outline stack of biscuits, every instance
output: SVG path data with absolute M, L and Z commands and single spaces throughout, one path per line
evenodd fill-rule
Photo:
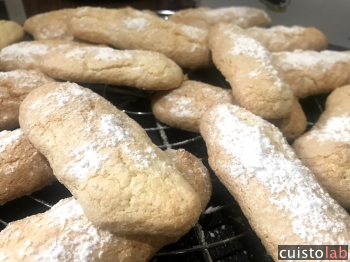
M 118 9 L 81 7 L 54 11 L 29 18 L 22 27 L 10 21 L 0 21 L 0 61 L 0 205 L 43 188 L 58 179 L 71 193 L 72 197 L 62 200 L 46 212 L 12 222 L 0 234 L 0 261 L 148 261 L 162 246 L 175 242 L 194 226 L 210 200 L 212 188 L 208 170 L 199 159 L 183 149 L 162 151 L 153 143 L 141 126 L 104 98 L 78 83 L 102 84 L 142 90 L 148 93 L 153 113 L 158 120 L 175 128 L 200 133 L 207 146 L 209 166 L 237 201 L 252 227 L 273 259 L 278 260 L 277 245 L 350 245 L 350 217 L 344 208 L 350 208 L 350 88 L 350 52 L 324 51 L 328 44 L 326 36 L 316 28 L 274 26 L 266 28 L 272 22 L 264 10 L 249 7 L 201 8 L 183 10 L 164 20 L 148 10 L 136 10 L 129 7 Z M 308 122 L 298 99 L 330 92 L 325 111 L 311 130 L 305 133 Z M 219 87 L 190 78 L 193 72 L 215 67 L 224 76 L 230 88 Z M 20 42 L 25 32 L 32 35 L 35 40 Z

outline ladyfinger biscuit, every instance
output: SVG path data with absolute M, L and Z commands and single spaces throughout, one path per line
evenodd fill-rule
M 116 261 L 131 262 L 144 262 L 148 261 L 157 249 L 150 244 L 151 241 L 145 236 L 133 236 L 125 237 L 115 235 L 108 231 L 94 226 L 86 217 L 80 205 L 76 199 L 72 198 L 68 198 L 61 201 L 55 205 L 47 212 L 35 215 L 10 223 L 0 234 L 0 260 L 5 262 L 22 261 L 45 261 L 60 262 L 58 261 L 73 262 L 105 261 L 108 262 Z M 154 237 L 149 236 L 154 242 Z
M 283 78 L 291 87 L 295 95 L 299 98 L 304 98 L 308 96 L 330 92 L 336 88 L 350 83 L 350 54 L 346 52 L 328 51 L 328 50 L 319 52 L 311 51 L 305 51 L 297 50 L 293 52 L 284 52 L 272 53 L 272 57 L 274 62 L 278 68 Z
M 147 134 L 138 124 L 103 98 L 90 90 L 71 83 L 51 83 L 34 90 L 30 93 L 22 103 L 20 109 L 20 124 L 22 129 L 36 148 L 47 158 L 58 180 L 65 185 L 79 201 L 88 219 L 97 226 L 122 234 L 158 234 L 173 236 L 187 231 L 197 221 L 200 207 L 199 197 L 176 169 L 168 156 L 152 143 Z
M 23 39 L 24 35 L 24 31 L 22 27 L 18 24 L 12 21 L 2 20 L 0 20 L 0 50 L 5 47 L 12 44 L 17 42 Z
M 74 42 L 70 42 L 59 40 L 42 40 L 38 41 L 30 41 L 13 44 L 4 48 L 0 52 L 0 70 L 7 71 L 18 69 L 38 69 L 41 61 L 41 58 L 50 51 L 54 50 L 58 50 L 68 48 L 72 46 L 86 46 L 87 44 L 80 43 Z
M 307 120 L 304 112 L 297 98 L 295 97 L 293 101 L 293 103 L 292 112 L 290 116 L 285 118 L 280 119 L 268 120 L 271 123 L 278 127 L 279 129 L 282 133 L 287 139 L 294 139 L 298 137 L 302 134 L 303 134 L 307 126 Z
M 282 81 L 279 74 L 271 60 L 270 53 L 256 40 L 244 34 L 244 30 L 238 27 L 227 24 L 220 24 L 210 29 L 209 43 L 212 51 L 214 63 L 230 84 L 235 98 L 241 106 L 264 118 L 269 118 L 273 119 L 287 117 L 291 114 L 293 99 L 293 94 L 289 85 Z
M 326 103 L 326 109 L 322 114 L 311 130 L 294 141 L 293 146 L 296 153 L 304 164 L 314 173 L 318 180 L 334 199 L 338 201 L 344 208 L 350 209 L 350 85 L 335 89 L 328 97 Z
M 8 72 L 0 72 L 0 131 L 5 129 L 9 130 L 19 127 L 19 122 L 18 118 L 19 116 L 19 108 L 20 104 L 29 92 L 38 87 L 44 84 L 55 81 L 38 71 L 32 70 L 15 70 Z
M 9 201 L 25 195 L 27 195 L 48 185 L 55 180 L 49 164 L 43 155 L 38 152 L 24 135 L 20 129 L 12 131 L 4 131 L 0 132 L 0 205 L 4 204 Z
M 251 7 L 239 6 L 229 7 L 219 8 L 213 9 L 205 7 L 192 8 L 179 11 L 170 16 L 169 17 L 169 21 L 185 24 L 209 30 L 211 26 L 220 23 L 227 23 L 231 24 L 236 25 L 242 28 L 246 28 L 256 26 L 266 27 L 270 24 L 271 20 L 267 13 L 264 10 Z
M 205 112 L 207 110 L 214 105 L 221 103 L 236 103 L 231 90 L 227 90 L 207 84 L 196 81 L 189 80 L 183 82 L 179 88 L 167 91 L 160 91 L 156 93 L 152 99 L 152 111 L 156 118 L 162 122 L 174 127 L 181 129 L 195 132 L 199 132 L 199 123 L 200 119 Z
M 95 47 L 88 46 L 84 47 L 73 47 L 62 50 L 54 50 L 43 57 L 40 67 L 41 71 L 50 76 L 56 78 L 69 81 L 110 84 L 131 86 L 143 89 L 156 90 L 163 90 L 175 88 L 181 85 L 184 76 L 180 67 L 174 62 L 162 54 L 155 52 L 139 50 L 117 50 L 106 47 Z
M 58 10 L 49 12 L 36 15 L 29 18 L 25 21 L 23 28 L 25 31 L 33 36 L 35 40 L 42 40 L 49 39 L 58 40 L 73 41 L 74 39 L 73 35 L 69 27 L 69 22 L 72 16 L 76 9 L 62 9 Z
M 269 28 L 265 28 L 253 27 L 246 29 L 246 34 L 251 37 L 259 41 L 265 48 L 271 52 L 290 51 L 301 49 L 302 50 L 323 50 L 327 48 L 328 42 L 327 38 L 324 33 L 315 28 L 311 27 L 306 27 L 308 28 L 297 26 L 288 27 L 284 26 L 276 26 Z
M 179 239 L 182 235 L 178 235 L 175 237 L 170 237 L 159 235 L 117 235 L 103 229 L 94 226 L 85 216 L 81 206 L 75 198 L 69 198 L 62 200 L 48 211 L 43 214 L 35 215 L 9 224 L 6 229 L 0 233 L 0 260 L 4 262 L 14 261 L 63 261 L 67 262 L 76 261 L 91 261 L 146 262 L 163 246 Z M 197 193 L 201 201 L 201 212 L 205 209 L 211 194 L 211 185 L 208 171 L 198 159 L 186 151 L 181 150 L 168 150 L 166 152 L 172 159 L 180 172 Z
M 303 165 L 276 127 L 245 109 L 229 104 L 223 104 L 212 107 L 203 117 L 200 126 L 200 131 L 206 143 L 209 157 L 209 163 L 215 173 L 236 199 L 252 227 L 274 260 L 278 261 L 278 245 L 348 245 L 350 241 L 350 216 L 318 183 L 311 171 Z
M 154 51 L 162 53 L 183 67 L 190 68 L 198 68 L 210 66 L 211 62 L 210 52 L 207 43 L 208 32 L 205 30 L 164 20 L 148 13 L 139 11 L 131 8 L 115 9 L 111 9 L 87 7 L 78 8 L 71 20 L 71 26 L 74 36 L 95 43 L 107 44 L 122 49 L 136 49 Z

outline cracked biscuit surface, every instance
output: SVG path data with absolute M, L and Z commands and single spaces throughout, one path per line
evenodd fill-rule
M 120 9 L 111 9 L 87 7 L 78 8 L 71 20 L 71 29 L 76 37 L 95 43 L 108 44 L 121 49 L 134 49 L 154 51 L 162 53 L 177 63 L 182 67 L 189 68 L 198 68 L 210 66 L 212 64 L 209 49 L 207 45 L 208 32 L 205 30 L 164 20 L 154 15 L 133 9 L 129 7 Z
M 13 131 L 4 131 L 0 132 L 0 205 L 4 204 L 7 202 L 25 195 L 27 195 L 48 185 L 56 179 L 53 174 L 49 164 L 44 156 L 36 150 L 20 129 L 17 129 Z
M 308 168 L 304 166 L 278 129 L 271 124 L 243 108 L 228 104 L 222 104 L 213 107 L 203 116 L 200 126 L 200 131 L 207 145 L 210 166 L 237 201 L 252 227 L 274 260 L 278 261 L 278 245 L 289 245 L 338 244 L 348 245 L 350 241 L 350 216 L 323 188 Z
M 19 108 L 21 103 L 28 93 L 39 86 L 55 81 L 40 72 L 35 70 L 15 70 L 7 72 L 0 72 L 0 130 L 9 130 L 19 127 L 19 121 L 18 119 L 19 115 Z
M 230 84 L 232 88 L 234 96 L 241 106 L 262 117 L 274 119 L 287 117 L 291 115 L 293 100 L 293 94 L 290 86 L 282 80 L 271 59 L 270 53 L 256 40 L 246 35 L 243 29 L 233 25 L 225 24 L 220 24 L 210 29 L 209 43 L 212 51 L 214 63 Z
M 140 50 L 117 50 L 107 47 L 97 47 L 87 46 L 85 47 L 77 47 L 67 48 L 61 51 L 57 50 L 50 52 L 43 57 L 40 67 L 41 71 L 52 77 L 68 81 L 122 85 L 136 87 L 141 89 L 158 90 L 163 90 L 175 88 L 180 86 L 184 77 L 182 70 L 176 63 L 162 54 L 155 52 Z
M 159 234 L 173 236 L 189 230 L 199 218 L 200 202 L 199 198 L 190 185 L 185 181 L 168 156 L 152 143 L 147 134 L 138 124 L 103 98 L 87 89 L 71 83 L 51 83 L 32 91 L 21 104 L 20 113 L 20 124 L 22 129 L 36 148 L 48 159 L 56 177 L 62 182 L 79 201 L 87 217 L 96 225 L 114 232 L 129 234 Z
M 309 131 L 294 141 L 293 147 L 297 155 L 306 166 L 309 167 L 323 186 L 330 194 L 334 198 L 345 208 L 350 209 L 350 85 L 335 89 L 329 96 L 326 101 L 326 106 L 325 110 L 310 131 Z
M 42 214 L 31 216 L 21 220 L 10 223 L 5 230 L 0 233 L 0 260 L 4 262 L 14 261 L 12 259 L 19 260 L 34 261 L 38 260 L 49 261 L 63 261 L 67 262 L 80 261 L 99 261 L 110 262 L 114 261 L 123 262 L 146 262 L 164 245 L 177 241 L 183 235 L 179 233 L 177 236 L 171 237 L 160 235 L 118 235 L 94 226 L 85 216 L 81 206 L 75 198 L 67 198 L 54 205 L 50 210 Z M 196 192 L 200 198 L 201 206 L 200 212 L 203 212 L 209 201 L 211 194 L 211 183 L 208 171 L 201 162 L 201 161 L 183 149 L 177 150 L 167 150 L 165 153 L 170 157 L 181 174 Z
M 0 20 L 0 50 L 5 47 L 21 40 L 24 36 L 24 31 L 22 27 L 18 24 L 12 21 L 4 20 Z

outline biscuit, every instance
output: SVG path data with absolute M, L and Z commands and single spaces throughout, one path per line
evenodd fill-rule
M 270 24 L 271 20 L 267 13 L 261 9 L 250 7 L 241 6 L 241 7 L 236 6 L 234 7 L 228 7 L 213 9 L 205 7 L 192 8 L 179 11 L 174 13 L 173 15 L 169 16 L 169 21 L 185 24 L 209 30 L 211 26 L 220 23 L 227 23 L 231 24 L 236 25 L 242 28 L 246 28 L 254 26 L 258 26 L 265 27 Z
M 278 127 L 279 129 L 282 133 L 287 139 L 294 139 L 298 137 L 302 134 L 303 134 L 306 129 L 307 125 L 307 119 L 303 110 L 297 98 L 295 96 L 293 103 L 292 112 L 290 116 L 285 118 L 272 120 L 267 120 L 271 123 Z
M 120 234 L 153 234 L 174 236 L 188 231 L 198 219 L 200 204 L 198 196 L 177 170 L 167 155 L 152 143 L 146 132 L 134 121 L 103 98 L 90 90 L 71 83 L 51 83 L 33 90 L 21 104 L 19 118 L 21 127 L 32 143 L 42 154 L 46 156 L 58 180 L 65 185 L 68 189 L 79 201 L 87 217 L 95 225 Z
M 308 28 L 297 26 L 288 27 L 284 26 L 276 26 L 269 28 L 264 28 L 254 27 L 246 29 L 246 34 L 251 37 L 259 41 L 265 48 L 271 52 L 290 51 L 299 49 L 304 50 L 323 50 L 327 48 L 328 44 L 328 40 L 324 33 L 315 28 L 311 27 L 306 27 Z
M 299 98 L 304 98 L 308 96 L 330 92 L 336 88 L 350 83 L 350 54 L 346 52 L 341 52 L 325 50 L 321 52 L 297 50 L 293 52 L 284 52 L 272 53 L 272 57 L 274 62 L 278 68 L 285 81 L 290 85 L 295 95 Z
M 67 262 L 84 261 L 101 261 L 110 262 L 114 261 L 131 262 L 146 262 L 157 251 L 157 246 L 153 246 L 149 243 L 152 240 L 157 243 L 154 236 L 117 236 L 106 230 L 95 227 L 85 216 L 81 207 L 77 200 L 73 198 L 67 198 L 54 205 L 49 211 L 31 216 L 25 218 L 11 223 L 0 233 L 0 259 L 5 262 L 20 261 L 63 261 Z
M 0 234 L 0 260 L 6 262 L 16 260 L 36 261 L 34 260 L 51 261 L 90 261 L 147 262 L 162 246 L 178 240 L 182 235 L 170 238 L 162 235 L 117 235 L 96 227 L 87 219 L 82 210 L 81 206 L 75 198 L 68 198 L 62 200 L 48 211 L 43 214 L 39 214 L 17 221 L 10 223 Z M 211 186 L 210 177 L 208 171 L 198 159 L 186 151 L 181 149 L 179 150 L 169 150 L 164 152 L 170 156 L 183 176 L 193 188 L 199 196 L 201 201 L 201 211 L 204 211 L 211 194 Z
M 22 27 L 18 24 L 12 21 L 2 20 L 0 20 L 0 50 L 5 47 L 12 44 L 17 42 L 23 39 L 24 35 L 24 31 Z
M 75 11 L 75 9 L 63 9 L 49 12 L 36 15 L 29 18 L 25 21 L 23 28 L 26 32 L 32 35 L 35 40 L 43 40 L 47 39 L 58 40 L 73 41 L 74 39 L 73 35 L 69 27 L 69 22 L 71 18 Z
M 208 32 L 205 30 L 164 20 L 148 13 L 136 10 L 129 7 L 120 9 L 111 9 L 87 7 L 78 8 L 71 20 L 71 28 L 75 37 L 95 43 L 107 44 L 122 49 L 136 49 L 154 51 L 162 53 L 177 63 L 182 67 L 191 68 L 197 68 L 206 67 L 212 65 L 210 53 L 207 43 Z
M 350 241 L 350 216 L 318 183 L 316 179 L 309 169 L 303 165 L 278 129 L 271 124 L 243 108 L 228 104 L 223 104 L 212 107 L 203 117 L 200 126 L 200 131 L 207 145 L 210 166 L 237 201 L 250 224 L 274 260 L 278 261 L 278 245 L 348 245 Z
M 212 106 L 221 103 L 236 103 L 231 90 L 224 89 L 196 81 L 189 80 L 183 82 L 179 88 L 167 91 L 161 91 L 157 92 L 152 99 L 152 111 L 155 117 L 162 122 L 174 127 L 185 130 L 195 132 L 199 132 L 199 121 L 203 114 Z
M 4 131 L 0 132 L 0 206 L 7 202 L 22 196 L 27 195 L 48 185 L 55 180 L 49 164 L 43 155 L 38 152 L 24 135 L 20 129 L 12 131 Z
M 0 72 L 0 131 L 5 129 L 10 130 L 18 127 L 19 125 L 18 116 L 19 118 L 19 108 L 20 104 L 29 92 L 38 87 L 44 84 L 55 81 L 38 71 L 32 70 L 15 70 L 8 72 Z
M 235 98 L 241 106 L 262 117 L 274 119 L 288 117 L 291 113 L 293 101 L 293 94 L 291 88 L 283 81 L 271 60 L 270 53 L 256 40 L 245 35 L 244 30 L 238 27 L 227 24 L 219 24 L 210 30 L 209 42 L 213 56 L 214 63 L 230 84 Z
M 50 51 L 55 50 L 65 49 L 74 46 L 86 46 L 87 44 L 80 43 L 74 42 L 70 42 L 59 40 L 40 40 L 38 41 L 30 41 L 13 44 L 4 48 L 0 52 L 0 70 L 7 71 L 18 69 L 38 69 L 41 61 L 41 58 Z
M 41 71 L 52 77 L 68 81 L 111 84 L 131 86 L 143 89 L 156 90 L 163 90 L 175 88 L 180 86 L 184 77 L 182 70 L 176 63 L 162 54 L 155 52 L 140 50 L 117 50 L 107 47 L 89 47 L 73 47 L 60 50 L 54 50 L 43 57 L 40 67 Z
M 295 140 L 293 147 L 296 153 L 304 164 L 311 169 L 320 183 L 329 193 L 337 201 L 346 209 L 350 209 L 350 85 L 335 89 L 328 97 L 326 103 L 326 108 L 310 131 Z
M 174 162 L 177 169 L 191 186 L 199 196 L 201 204 L 201 213 L 204 212 L 209 201 L 212 193 L 212 186 L 210 177 L 209 173 L 207 169 L 199 159 L 190 153 L 183 149 L 174 150 L 172 149 L 167 149 L 165 152 L 172 160 Z

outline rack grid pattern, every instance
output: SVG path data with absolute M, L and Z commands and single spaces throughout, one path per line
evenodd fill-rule
M 201 216 L 199 221 L 192 230 L 176 243 L 167 246 L 160 250 L 151 261 L 153 262 L 192 261 L 208 262 L 213 261 L 221 262 L 232 261 L 261 261 L 268 262 L 273 261 L 266 252 L 260 241 L 252 230 L 237 203 L 227 190 L 213 173 L 208 164 L 205 143 L 199 134 L 185 131 L 170 127 L 161 123 L 153 116 L 150 105 L 150 93 L 134 89 L 101 85 L 90 85 L 82 84 L 100 94 L 113 103 L 116 107 L 125 112 L 145 129 L 152 141 L 163 150 L 169 148 L 176 149 L 183 148 L 198 157 L 211 172 L 213 188 L 213 195 L 205 212 Z M 51 185 L 30 195 L 12 201 L 0 207 L 0 230 L 6 227 L 8 223 L 37 213 L 44 212 L 61 199 L 72 195 L 60 182 L 55 182 Z M 323 111 L 326 95 L 322 95 L 302 100 L 301 103 L 308 117 L 308 129 L 312 126 Z

